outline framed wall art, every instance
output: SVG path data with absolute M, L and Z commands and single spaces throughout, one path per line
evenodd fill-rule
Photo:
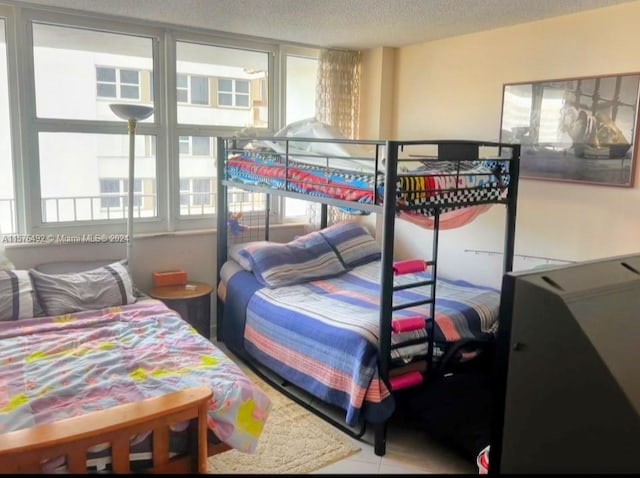
M 505 84 L 503 90 L 500 141 L 521 144 L 521 156 L 520 171 L 521 177 L 624 187 L 632 187 L 637 154 L 638 112 L 640 73 L 611 75 Z

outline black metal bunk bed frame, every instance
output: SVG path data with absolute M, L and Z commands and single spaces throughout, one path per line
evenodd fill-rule
M 328 206 L 346 207 L 383 215 L 381 250 L 381 265 L 379 363 L 379 377 L 392 392 L 389 381 L 391 365 L 391 339 L 392 329 L 391 318 L 394 311 L 429 303 L 430 316 L 426 322 L 428 346 L 427 353 L 427 376 L 431 376 L 433 361 L 437 267 L 440 216 L 444 208 L 460 208 L 485 204 L 504 204 L 506 208 L 506 219 L 503 264 L 503 274 L 513 269 L 519 172 L 520 146 L 515 144 L 481 141 L 451 140 L 373 141 L 312 138 L 256 137 L 252 138 L 218 137 L 217 143 L 217 276 L 219 281 L 222 266 L 228 259 L 228 188 L 236 188 L 265 194 L 264 240 L 269 240 L 270 212 L 270 194 L 321 203 L 320 229 L 327 227 L 328 215 L 327 210 Z M 468 202 L 443 203 L 430 205 L 434 221 L 431 260 L 425 262 L 426 266 L 431 266 L 432 276 L 431 280 L 394 287 L 393 255 L 396 217 L 399 211 L 396 199 L 398 191 L 397 185 L 399 153 L 404 146 L 437 145 L 439 150 L 437 160 L 458 162 L 456 172 L 447 174 L 433 173 L 442 176 L 450 175 L 456 177 L 456 186 L 450 189 L 441 189 L 440 192 L 458 190 L 458 178 L 465 173 L 460 171 L 460 162 L 478 161 L 479 147 L 507 148 L 512 152 L 509 158 L 494 158 L 498 162 L 507 163 L 509 179 L 506 195 L 501 198 Z M 289 142 L 298 142 L 354 144 L 375 146 L 375 176 L 372 205 L 325 197 L 318 197 L 292 191 L 288 182 Z M 226 162 L 230 154 L 245 151 L 237 143 L 250 141 L 277 141 L 285 144 L 285 153 L 272 153 L 285 157 L 285 171 L 282 190 L 240 183 L 227 179 Z M 300 405 L 355 438 L 361 438 L 366 431 L 367 422 L 361 419 L 360 431 L 356 431 L 337 421 L 326 413 L 312 406 L 285 388 L 288 382 L 278 383 L 264 373 L 245 355 L 242 359 L 256 374 Z M 423 285 L 431 285 L 431 299 L 393 306 L 393 292 Z M 387 421 L 374 424 L 374 450 L 376 455 L 383 456 L 386 452 Z M 224 305 L 216 295 L 216 339 L 222 341 L 222 320 Z M 384 174 L 384 192 L 382 200 L 376 190 L 381 174 Z M 384 173 L 379 172 L 381 146 L 386 150 Z M 409 345 L 418 341 L 414 340 L 401 345 Z

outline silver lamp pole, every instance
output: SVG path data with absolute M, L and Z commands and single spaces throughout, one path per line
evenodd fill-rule
M 132 261 L 133 251 L 133 229 L 134 191 L 135 169 L 135 135 L 137 122 L 148 118 L 153 112 L 153 107 L 133 104 L 111 104 L 110 108 L 118 117 L 128 122 L 129 145 L 128 185 L 128 202 L 127 225 L 127 266 L 130 274 L 133 275 Z

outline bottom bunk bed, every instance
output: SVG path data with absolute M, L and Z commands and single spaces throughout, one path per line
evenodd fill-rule
M 437 370 L 440 358 L 451 350 L 452 346 L 471 341 L 476 344 L 494 342 L 500 298 L 499 291 L 461 281 L 437 279 L 433 341 L 430 355 L 427 317 L 432 316 L 428 302 L 432 294 L 430 270 L 396 275 L 394 282 L 400 289 L 394 293 L 394 305 L 399 307 L 392 315 L 390 387 L 379 375 L 380 299 L 380 282 L 381 272 L 380 249 L 366 229 L 353 223 L 342 223 L 298 238 L 286 245 L 260 241 L 236 245 L 231 248 L 228 261 L 221 268 L 218 295 L 222 316 L 220 338 L 238 356 L 275 372 L 278 376 L 323 401 L 344 410 L 344 422 L 349 427 L 370 424 L 384 425 L 395 411 L 394 390 L 419 383 Z M 337 248 L 340 252 L 340 260 L 336 259 L 337 253 L 322 239 L 334 237 L 333 232 L 346 226 L 348 230 L 362 231 Z M 460 349 L 453 361 L 467 362 L 476 355 L 477 349 Z M 401 286 L 417 283 L 426 285 L 403 290 Z M 419 305 L 400 308 L 415 303 Z
M 125 269 L 114 264 L 105 268 L 111 276 L 113 288 L 96 280 L 100 272 L 54 275 L 25 271 L 0 271 L 0 464 L 0 471 L 12 473 L 103 472 L 207 472 L 207 457 L 233 448 L 248 453 L 254 452 L 271 407 L 269 398 L 230 358 L 159 300 L 146 298 L 126 299 L 133 297 L 131 280 L 122 274 Z M 76 291 L 93 289 L 92 300 L 100 302 L 107 297 L 122 297 L 122 305 L 46 315 L 46 311 L 69 305 L 75 288 L 55 293 L 55 286 L 69 287 L 65 280 L 75 281 Z M 80 284 L 91 276 L 95 282 Z

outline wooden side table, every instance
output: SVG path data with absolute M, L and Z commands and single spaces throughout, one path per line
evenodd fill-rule
M 211 294 L 214 289 L 211 285 L 201 282 L 188 281 L 187 285 L 155 287 L 148 292 L 150 296 L 163 302 L 170 308 L 177 312 L 205 338 L 210 339 Z

